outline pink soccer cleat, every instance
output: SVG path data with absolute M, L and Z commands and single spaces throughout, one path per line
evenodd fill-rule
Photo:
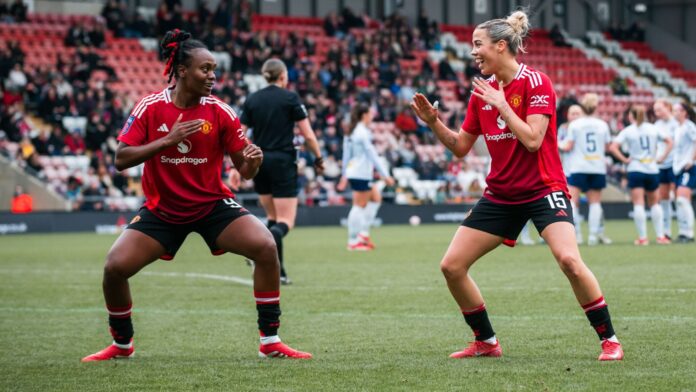
M 496 344 L 491 344 L 481 341 L 475 341 L 471 342 L 469 346 L 461 351 L 453 352 L 455 353 L 450 354 L 449 358 L 459 358 L 482 357 L 502 357 L 502 350 L 500 344 L 496 340 Z
M 304 359 L 308 359 L 312 358 L 312 354 L 305 352 L 300 351 L 293 349 L 285 344 L 281 342 L 266 344 L 261 344 L 259 348 L 259 357 L 264 358 L 281 358 Z
M 362 244 L 363 244 L 369 248 L 374 250 L 375 246 L 371 239 L 369 235 L 362 234 L 358 234 L 358 238 Z
M 621 344 L 617 342 L 613 342 L 605 339 L 601 342 L 602 352 L 597 359 L 600 361 L 617 361 L 623 359 L 624 355 Z
M 81 362 L 103 361 L 113 359 L 127 358 L 131 358 L 134 354 L 134 347 L 131 340 L 131 345 L 129 349 L 124 349 L 120 348 L 113 344 L 98 352 L 87 356 L 82 358 Z
M 634 245 L 639 246 L 645 246 L 649 245 L 649 240 L 646 238 L 639 238 L 634 241 Z
M 370 251 L 373 249 L 372 248 L 365 244 L 361 242 L 356 242 L 358 243 L 348 244 L 347 249 L 347 250 L 352 251 Z
M 666 236 L 662 236 L 664 237 L 659 237 L 656 239 L 656 243 L 660 245 L 666 245 L 671 244 L 671 240 Z

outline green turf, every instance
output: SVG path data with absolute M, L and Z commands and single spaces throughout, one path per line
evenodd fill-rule
M 286 241 L 288 268 L 295 284 L 283 289 L 282 337 L 291 345 L 315 353 L 312 361 L 264 360 L 256 358 L 257 336 L 251 287 L 186 272 L 249 278 L 249 269 L 238 256 L 210 257 L 202 240 L 195 234 L 189 238 L 173 262 L 157 262 L 132 279 L 137 355 L 132 360 L 82 364 L 78 359 L 109 344 L 100 283 L 103 258 L 115 237 L 90 234 L 0 236 L 0 383 L 2 390 L 42 391 L 127 390 L 189 391 L 194 390 L 246 391 L 469 390 L 518 390 L 696 391 L 696 245 L 634 247 L 632 223 L 611 221 L 607 228 L 616 245 L 581 249 L 584 257 L 601 282 L 627 355 L 622 363 L 598 363 L 598 340 L 577 304 L 565 279 L 544 246 L 500 248 L 479 262 L 472 272 L 487 301 L 493 325 L 504 347 L 503 359 L 451 360 L 447 355 L 467 343 L 470 335 L 437 267 L 457 224 L 413 227 L 393 226 L 375 229 L 373 236 L 379 249 L 368 253 L 350 253 L 345 250 L 345 228 L 297 228 Z

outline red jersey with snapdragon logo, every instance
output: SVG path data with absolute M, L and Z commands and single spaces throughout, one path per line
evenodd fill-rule
M 557 146 L 556 119 L 556 97 L 552 84 L 547 76 L 520 63 L 517 73 L 511 83 L 504 87 L 504 93 L 509 106 L 521 119 L 526 121 L 527 116 L 534 114 L 549 115 L 549 123 L 541 147 L 535 152 L 528 151 L 507 126 L 496 108 L 475 96 L 471 97 L 467 110 L 467 115 L 461 128 L 472 135 L 483 135 L 491 156 L 491 170 L 486 179 L 487 187 L 483 196 L 494 202 L 509 204 L 519 204 L 535 200 L 555 191 L 562 191 L 568 195 L 566 180 L 563 171 Z M 496 89 L 500 88 L 493 75 L 486 82 Z
M 148 95 L 136 104 L 117 140 L 131 146 L 145 145 L 168 135 L 178 117 L 182 114 L 181 122 L 199 119 L 205 120 L 200 130 L 189 136 L 177 145 L 167 148 L 145 162 L 142 178 L 142 186 L 146 197 L 145 206 L 157 216 L 166 221 L 179 224 L 192 222 L 204 216 L 212 210 L 218 200 L 235 196 L 222 181 L 221 176 L 224 155 L 242 150 L 248 143 L 234 110 L 215 96 L 202 97 L 197 106 L 183 109 L 175 106 L 171 98 L 171 87 L 158 93 Z

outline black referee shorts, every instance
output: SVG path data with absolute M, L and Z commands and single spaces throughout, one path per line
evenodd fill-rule
M 549 225 L 556 222 L 568 222 L 573 225 L 573 216 L 570 201 L 564 192 L 556 191 L 536 200 L 521 204 L 503 204 L 493 202 L 485 198 L 481 198 L 461 224 L 464 226 L 469 227 L 505 238 L 504 244 L 514 246 L 517 237 L 528 220 L 532 220 L 539 234 Z
M 254 179 L 254 187 L 256 192 L 261 195 L 266 195 L 270 194 L 274 197 L 279 198 L 288 198 L 297 197 L 298 193 L 298 177 L 296 159 L 296 153 L 272 151 L 264 152 L 264 158 L 258 173 Z
M 142 207 L 126 228 L 137 230 L 155 239 L 164 246 L 166 253 L 159 258 L 165 260 L 172 260 L 189 233 L 196 232 L 202 236 L 213 255 L 219 255 L 226 252 L 216 247 L 216 239 L 231 222 L 242 216 L 251 214 L 231 198 L 217 201 L 212 211 L 202 218 L 193 222 L 185 224 L 177 224 L 166 222 L 158 217 L 146 208 Z

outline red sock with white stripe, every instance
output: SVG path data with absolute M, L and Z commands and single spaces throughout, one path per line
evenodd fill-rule
M 131 319 L 132 303 L 124 307 L 115 307 L 106 305 L 109 316 L 109 320 L 110 332 L 113 337 L 115 346 L 126 350 L 132 346 L 132 339 L 134 332 Z
M 280 339 L 277 332 L 280 324 L 279 319 L 281 312 L 279 303 L 280 301 L 280 291 L 254 291 L 254 293 L 258 315 L 258 325 L 260 333 L 261 344 L 270 344 L 280 342 Z
M 588 319 L 595 330 L 600 340 L 608 340 L 618 342 L 612 324 L 608 308 L 603 296 L 598 299 L 581 306 L 585 312 Z

